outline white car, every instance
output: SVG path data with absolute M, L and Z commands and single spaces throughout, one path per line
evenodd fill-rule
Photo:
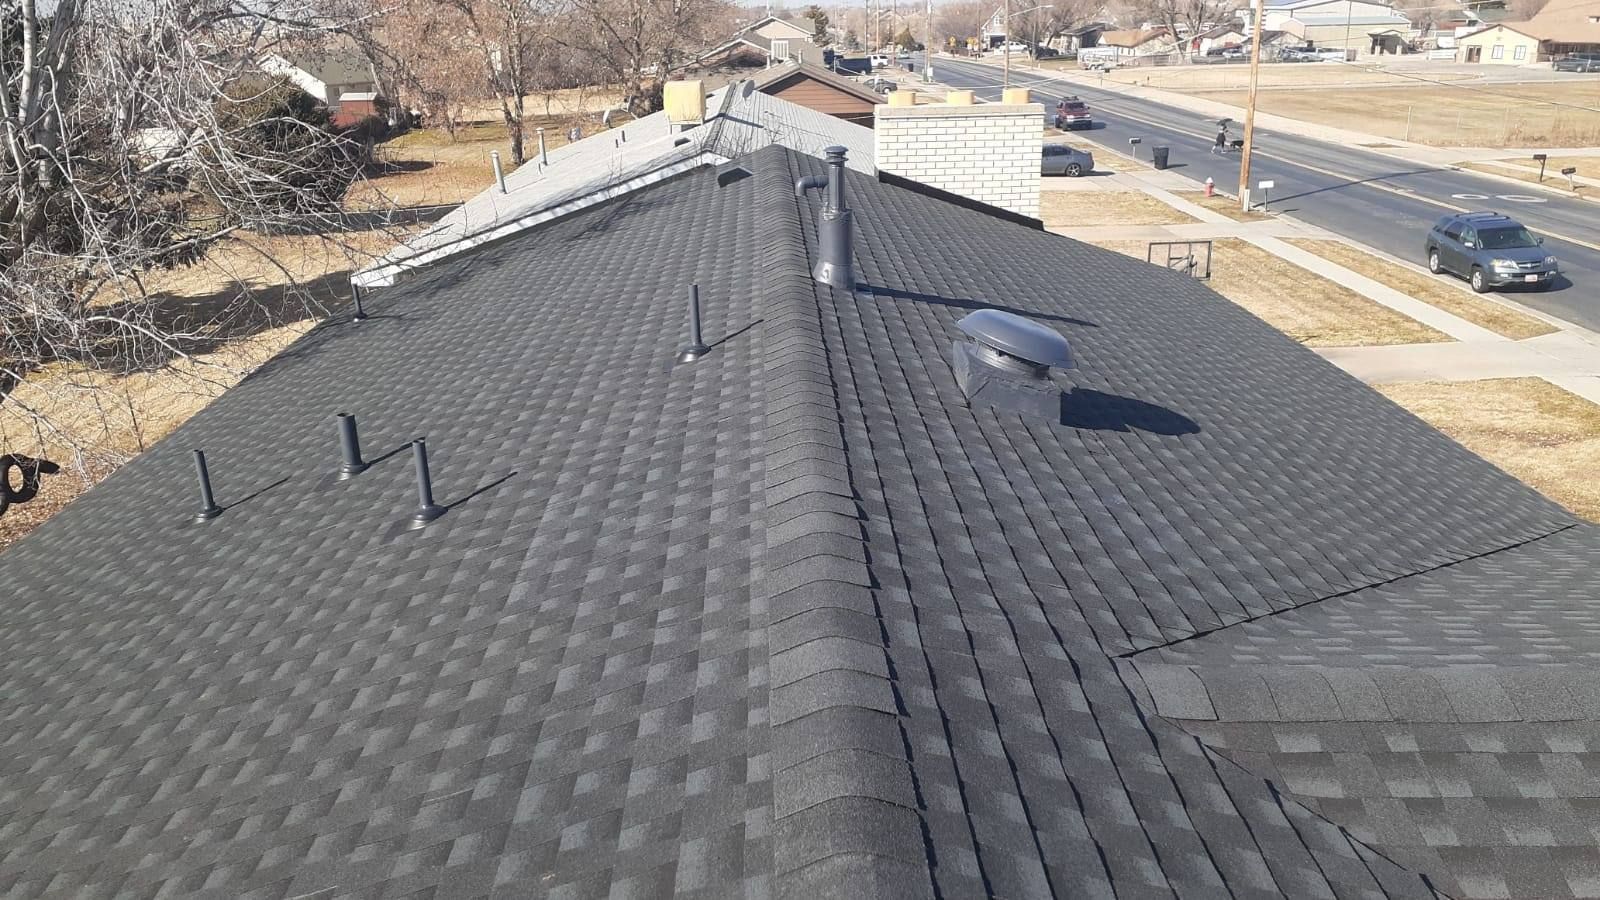
M 891 66 L 891 61 L 887 55 L 879 54 L 873 54 L 870 58 L 870 67 L 875 69 Z

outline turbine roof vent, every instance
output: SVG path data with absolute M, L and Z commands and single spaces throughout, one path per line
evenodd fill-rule
M 1030 416 L 1056 419 L 1061 413 L 1062 394 L 1049 377 L 1050 368 L 1074 368 L 1070 344 L 1058 332 L 1021 316 L 995 309 L 984 309 L 970 314 L 958 322 L 958 327 L 973 340 L 953 342 L 953 374 L 970 408 L 981 405 Z
M 957 323 L 959 328 L 981 346 L 1009 360 L 1025 363 L 1039 375 L 1045 375 L 1049 368 L 1071 369 L 1075 365 L 1068 340 L 1055 330 L 1018 315 L 996 309 L 982 309 L 968 315 Z

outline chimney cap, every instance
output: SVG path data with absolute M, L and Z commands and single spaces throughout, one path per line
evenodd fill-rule
M 1055 330 L 1024 317 L 997 309 L 987 308 L 969 314 L 957 323 L 958 327 L 976 342 L 991 349 L 1041 367 L 1067 369 L 1075 366 L 1070 346 L 1065 337 Z

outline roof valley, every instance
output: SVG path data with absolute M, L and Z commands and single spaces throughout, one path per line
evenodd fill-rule
M 1484 551 L 1453 558 L 1388 578 L 1350 586 L 1330 594 L 1244 618 L 1153 645 L 1137 647 L 1114 655 L 1114 659 L 1136 661 L 1143 655 L 1152 654 L 1152 658 L 1159 658 L 1161 651 L 1170 650 L 1187 643 L 1206 639 L 1235 628 L 1257 622 L 1316 608 L 1320 604 L 1377 588 L 1399 584 L 1409 579 L 1422 577 L 1457 566 L 1517 550 L 1558 535 L 1580 525 L 1576 522 L 1570 522 L 1551 530 Z
M 767 351 L 763 362 L 766 540 L 755 597 L 767 612 L 773 766 L 774 876 L 780 895 L 819 891 L 835 896 L 928 895 L 932 889 L 910 766 L 897 717 L 898 699 L 893 685 L 855 491 L 844 446 L 842 413 L 837 401 L 799 209 L 792 188 L 793 166 L 763 169 L 758 200 L 769 227 L 759 306 Z

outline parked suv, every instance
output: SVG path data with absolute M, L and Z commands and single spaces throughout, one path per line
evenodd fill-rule
M 1555 71 L 1578 72 L 1600 72 L 1600 53 L 1586 52 L 1569 54 L 1555 61 L 1552 66 Z
M 1059 102 L 1056 108 L 1054 119 L 1054 126 L 1060 130 L 1067 130 L 1079 128 L 1093 128 L 1092 118 L 1088 104 L 1075 96 L 1068 96 Z
M 1519 285 L 1541 290 L 1547 289 L 1559 273 L 1556 259 L 1543 249 L 1541 240 L 1513 219 L 1495 212 L 1472 212 L 1444 216 L 1436 222 L 1427 235 L 1425 250 L 1429 270 L 1435 274 L 1449 272 L 1468 279 L 1474 291 L 1481 293 L 1495 288 Z

